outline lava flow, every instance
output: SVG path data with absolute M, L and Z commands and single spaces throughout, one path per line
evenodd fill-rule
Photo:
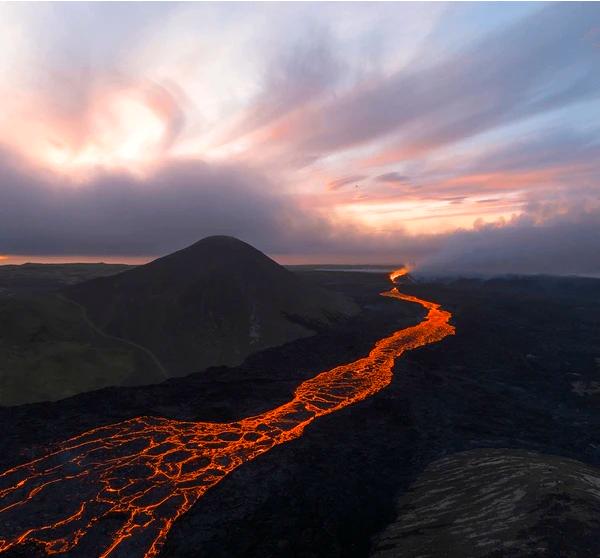
M 324 372 L 304 382 L 297 388 L 291 401 L 270 411 L 232 423 L 189 422 L 152 417 L 141 417 L 87 431 L 60 444 L 56 450 L 40 458 L 0 473 L 0 553 L 27 543 L 37 546 L 48 555 L 66 553 L 71 557 L 97 558 L 136 557 L 156 557 L 174 521 L 189 510 L 205 492 L 242 464 L 278 445 L 301 436 L 306 426 L 319 417 L 336 411 L 372 395 L 391 383 L 394 361 L 405 351 L 439 341 L 455 332 L 449 322 L 451 314 L 434 303 L 401 293 L 395 287 L 381 295 L 422 305 L 428 312 L 424 320 L 415 326 L 400 330 L 377 342 L 368 356 Z M 407 272 L 399 270 L 389 275 L 392 282 Z

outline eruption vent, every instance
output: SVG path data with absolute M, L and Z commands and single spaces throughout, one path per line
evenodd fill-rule
M 412 269 L 411 267 L 407 265 L 403 265 L 403 266 L 395 270 L 390 273 L 389 277 L 392 283 L 396 283 L 399 278 L 408 276 L 408 275 Z

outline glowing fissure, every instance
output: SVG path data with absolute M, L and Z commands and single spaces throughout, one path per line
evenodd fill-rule
M 57 450 L 40 458 L 0 473 L 0 553 L 26 542 L 37 543 L 49 554 L 69 552 L 69 556 L 108 558 L 141 556 L 148 558 L 157 556 L 168 532 L 176 520 L 190 509 L 206 491 L 239 466 L 278 445 L 301 436 L 306 426 L 319 417 L 336 411 L 378 392 L 390 383 L 394 361 L 405 351 L 439 341 L 455 332 L 449 322 L 451 315 L 437 304 L 404 294 L 393 288 L 381 295 L 422 305 L 428 312 L 424 320 L 415 326 L 400 330 L 377 342 L 368 356 L 324 372 L 304 382 L 297 388 L 291 401 L 270 411 L 232 423 L 189 422 L 152 417 L 141 417 L 87 431 L 60 444 Z M 390 273 L 392 282 L 408 271 Z

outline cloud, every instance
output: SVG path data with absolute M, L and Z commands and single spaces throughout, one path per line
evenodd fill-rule
M 389 172 L 376 176 L 375 180 L 379 182 L 390 183 L 405 183 L 409 182 L 409 177 L 401 174 L 397 172 Z
M 158 256 L 180 248 L 206 236 L 220 234 L 236 236 L 269 253 L 286 255 L 301 254 L 377 254 L 377 248 L 383 240 L 377 235 L 345 222 L 338 222 L 311 208 L 303 208 L 302 199 L 276 187 L 265 176 L 249 167 L 237 164 L 211 164 L 195 160 L 183 160 L 165 163 L 149 175 L 141 177 L 122 171 L 106 171 L 96 174 L 84 183 L 66 177 L 31 169 L 12 153 L 0 150 L 0 173 L 3 178 L 0 190 L 0 254 L 42 256 L 135 256 Z
M 418 255 L 429 240 L 413 239 L 409 244 L 404 237 L 365 229 L 350 222 L 338 220 L 303 204 L 303 199 L 275 185 L 260 172 L 239 164 L 211 164 L 194 160 L 183 160 L 164 163 L 148 176 L 138 176 L 122 171 L 106 171 L 93 175 L 87 182 L 75 181 L 67 177 L 32 169 L 8 150 L 0 151 L 0 172 L 3 178 L 0 194 L 0 253 L 33 256 L 96 256 L 100 257 L 158 256 L 186 246 L 205 236 L 217 234 L 233 235 L 249 242 L 265 252 L 282 256 L 306 255 L 331 261 L 337 258 L 346 261 L 379 261 L 383 258 L 393 261 Z
M 600 96 L 600 74 L 597 70 L 600 57 L 599 50 L 583 38 L 600 20 L 600 11 L 594 4 L 578 3 L 574 4 L 554 4 L 527 18 L 492 34 L 429 67 L 423 68 L 415 65 L 350 91 L 345 95 L 302 112 L 283 125 L 278 140 L 284 139 L 294 148 L 319 156 L 397 134 L 386 152 L 374 154 L 371 161 L 378 164 L 404 159 L 509 123 Z
M 530 273 L 600 275 L 600 252 L 597 247 L 600 236 L 600 209 L 588 213 L 563 215 L 538 225 L 528 216 L 523 216 L 506 225 L 486 225 L 471 231 L 461 231 L 447 235 L 441 243 L 437 252 L 426 257 L 421 263 L 419 272 L 443 275 L 490 275 L 511 273 L 526 274 Z
M 398 262 L 408 259 L 437 270 L 594 270 L 597 259 L 588 255 L 597 226 L 600 167 L 600 132 L 593 118 L 600 105 L 600 51 L 597 46 L 600 12 L 595 4 L 556 4 L 539 7 L 464 7 L 448 10 L 442 4 L 328 5 L 316 12 L 310 5 L 147 5 L 67 5 L 54 8 L 2 7 L 0 42 L 10 54 L 0 60 L 1 142 L 8 149 L 0 154 L 0 253 L 41 255 L 158 256 L 210 234 L 234 234 L 270 253 L 284 256 L 303 255 L 324 261 Z M 502 12 L 502 24 L 489 15 Z M 411 234 L 436 230 L 444 234 Z
M 276 120 L 280 117 L 296 110 L 330 92 L 342 75 L 342 61 L 335 51 L 331 38 L 324 29 L 314 27 L 308 30 L 304 29 L 305 34 L 292 42 L 288 36 L 284 44 L 266 54 L 263 71 L 264 75 L 259 94 L 250 101 L 250 108 L 243 117 L 242 122 L 231 132 L 236 136 L 251 132 Z
M 188 161 L 163 166 L 151 177 L 140 179 L 125 173 L 106 173 L 85 184 L 70 183 L 50 175 L 35 175 L 14 164 L 14 158 L 5 153 L 0 158 L 3 184 L 0 194 L 0 253 L 30 255 L 158 256 L 182 247 L 208 235 L 227 234 L 239 237 L 267 252 L 285 258 L 300 255 L 312 256 L 312 260 L 380 263 L 415 262 L 419 270 L 426 273 L 452 274 L 528 272 L 600 274 L 600 254 L 597 249 L 597 240 L 600 236 L 600 202 L 591 198 L 586 208 L 559 197 L 551 202 L 531 200 L 525 214 L 507 223 L 482 225 L 474 230 L 434 235 L 413 235 L 401 230 L 373 232 L 347 223 L 334 222 L 322 215 L 302 209 L 297 199 L 287 194 L 275 195 L 264 177 L 246 168 L 233 165 L 218 166 Z
M 143 179 L 124 172 L 105 172 L 82 184 L 52 175 L 33 174 L 6 162 L 6 155 L 2 167 L 3 183 L 0 193 L 0 253 L 20 254 L 154 255 L 167 252 L 211 234 L 231 234 L 268 248 L 278 249 L 281 242 L 293 245 L 299 221 L 310 227 L 318 218 L 305 215 L 283 196 L 276 195 L 265 179 L 248 169 L 229 165 L 220 166 L 190 161 L 162 165 L 153 175 Z
M 352 184 L 359 182 L 367 177 L 364 175 L 353 175 L 346 177 L 340 178 L 329 182 L 327 186 L 328 190 L 337 190 L 347 185 Z

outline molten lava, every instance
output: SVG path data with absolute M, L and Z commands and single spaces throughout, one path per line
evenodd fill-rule
M 436 342 L 454 333 L 454 327 L 448 323 L 452 315 L 437 304 L 400 293 L 396 287 L 381 294 L 387 297 L 420 304 L 429 312 L 420 324 L 396 332 L 378 341 L 366 357 L 321 373 L 298 386 L 291 401 L 270 411 L 232 423 L 189 422 L 151 417 L 141 417 L 87 431 L 62 443 L 54 452 L 0 473 L 0 553 L 27 542 L 41 546 L 48 555 L 69 552 L 70 558 L 156 557 L 173 523 L 190 509 L 206 491 L 239 466 L 278 445 L 299 437 L 307 426 L 316 419 L 364 399 L 381 390 L 391 382 L 394 361 L 405 351 Z M 409 271 L 405 267 L 389 275 L 392 282 Z
M 389 274 L 389 279 L 390 279 L 392 283 L 396 283 L 396 280 L 400 278 L 409 274 L 411 270 L 411 266 L 405 265 L 393 271 Z

